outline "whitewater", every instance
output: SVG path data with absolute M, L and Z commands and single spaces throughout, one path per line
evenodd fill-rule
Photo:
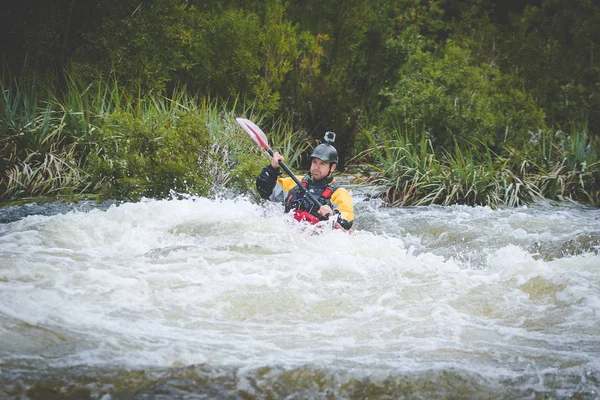
M 0 398 L 259 398 L 562 398 L 597 399 L 600 395 L 600 210 L 572 204 L 541 204 L 512 208 L 452 206 L 389 208 L 370 198 L 356 200 L 356 231 L 350 234 L 332 229 L 327 223 L 317 227 L 297 223 L 276 204 L 260 204 L 246 197 L 218 198 L 179 196 L 170 199 L 120 203 L 42 203 L 0 208 Z

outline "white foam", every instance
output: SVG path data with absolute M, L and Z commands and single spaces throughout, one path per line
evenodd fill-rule
M 568 215 L 539 217 L 532 209 L 500 210 L 463 207 L 389 210 L 380 208 L 372 210 L 374 220 L 381 219 L 391 226 L 387 232 L 360 230 L 352 234 L 301 227 L 276 206 L 263 207 L 245 199 L 221 199 L 190 198 L 182 200 L 145 201 L 112 207 L 105 211 L 75 212 L 48 217 L 34 216 L 12 223 L 0 238 L 0 322 L 14 319 L 55 332 L 77 344 L 75 350 L 53 361 L 64 364 L 121 362 L 126 364 L 172 366 L 198 363 L 255 365 L 259 363 L 331 363 L 380 366 L 401 369 L 418 361 L 453 362 L 479 369 L 482 364 L 494 371 L 509 362 L 522 365 L 533 359 L 548 365 L 572 365 L 572 361 L 595 363 L 588 349 L 600 341 L 594 327 L 600 326 L 598 255 L 590 254 L 543 262 L 520 243 L 551 236 L 554 228 L 566 236 L 569 231 L 555 220 Z M 46 341 L 34 338 L 25 346 L 16 345 L 12 353 L 26 357 L 40 351 Z M 499 239 L 500 234 L 489 226 L 514 226 L 512 233 Z M 475 254 L 478 264 L 463 260 Z M 583 221 L 578 230 L 592 229 Z M 577 337 L 585 338 L 587 344 L 577 344 Z

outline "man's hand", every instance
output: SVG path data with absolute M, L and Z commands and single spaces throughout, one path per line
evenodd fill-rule
M 284 159 L 284 158 L 280 153 L 276 152 L 275 152 L 272 157 L 271 162 L 271 166 L 273 166 L 275 168 L 280 168 L 279 161 L 283 161 Z
M 331 216 L 335 214 L 334 213 L 331 207 L 327 205 L 323 205 L 319 208 L 318 213 L 321 215 L 325 217 Z

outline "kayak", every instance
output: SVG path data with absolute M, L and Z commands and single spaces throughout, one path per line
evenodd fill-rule
M 315 225 L 320 222 L 324 222 L 317 217 L 303 210 L 294 210 L 294 214 L 293 216 L 296 221 L 309 223 Z M 351 233 L 355 230 L 353 228 L 347 229 L 343 228 L 338 222 L 334 222 L 333 229 L 340 230 L 347 233 Z

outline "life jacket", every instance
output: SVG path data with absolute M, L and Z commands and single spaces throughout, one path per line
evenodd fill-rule
M 298 221 L 306 221 L 312 224 L 315 224 L 328 218 L 318 214 L 318 207 L 308 198 L 304 192 L 297 187 L 294 187 L 289 193 L 285 203 L 285 212 L 294 211 L 294 218 Z M 338 187 L 335 183 L 332 184 L 328 184 L 322 187 L 311 187 L 311 191 L 322 205 L 327 205 L 331 206 L 330 198 Z M 302 179 L 301 183 L 304 188 L 308 189 L 310 177 L 309 174 Z M 323 189 L 319 195 L 317 191 Z

